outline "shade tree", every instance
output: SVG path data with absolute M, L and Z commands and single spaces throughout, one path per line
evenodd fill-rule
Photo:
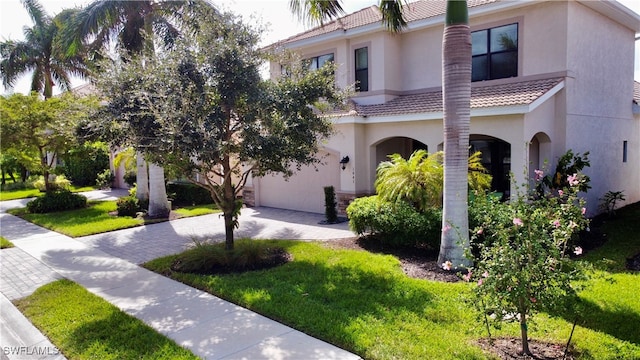
M 244 184 L 251 175 L 260 176 L 269 173 L 284 173 L 287 177 L 305 165 L 317 164 L 323 161 L 316 156 L 322 141 L 332 133 L 331 119 L 318 109 L 330 109 L 343 103 L 346 93 L 336 88 L 334 80 L 334 66 L 329 64 L 313 72 L 300 64 L 291 67 L 291 74 L 273 82 L 261 79 L 259 71 L 266 55 L 258 47 L 260 31 L 242 23 L 232 15 L 226 14 L 216 22 L 203 26 L 198 34 L 177 43 L 175 51 L 159 53 L 140 62 L 129 62 L 109 67 L 98 83 L 109 102 L 101 112 L 101 120 L 128 130 L 123 134 L 132 134 L 137 140 L 129 142 L 134 146 L 143 147 L 150 160 L 176 171 L 195 184 L 208 190 L 224 215 L 226 248 L 233 249 L 233 230 L 237 226 L 241 204 L 240 195 Z

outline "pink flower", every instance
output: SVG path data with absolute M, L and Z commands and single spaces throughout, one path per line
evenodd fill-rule
M 553 221 L 553 224 L 555 228 L 561 227 L 560 226 L 560 221 L 556 219 L 556 220 Z
M 523 225 L 523 221 L 519 218 L 514 218 L 513 220 L 513 224 L 517 226 L 521 226 Z
M 537 301 L 538 300 L 534 297 L 531 297 L 530 299 L 532 303 L 536 303 Z
M 487 271 L 484 271 L 483 275 L 482 273 L 482 277 L 487 278 L 489 275 Z
M 543 178 L 544 174 L 545 173 L 541 170 L 537 169 L 535 171 L 534 169 L 535 177 L 535 181 L 539 181 Z
M 582 215 L 585 215 L 586 213 L 586 209 L 584 206 L 581 210 Z
M 450 271 L 452 267 L 452 263 L 451 262 L 447 260 L 448 261 L 446 261 L 442 264 L 442 268 L 445 270 Z
M 562 197 L 564 193 L 563 190 L 558 190 L 558 194 L 561 198 Z
M 448 224 L 444 226 L 442 230 L 443 233 L 447 233 L 451 228 L 452 227 Z
M 464 281 L 469 282 L 472 276 L 472 272 L 470 269 L 463 277 Z
M 483 233 L 483 228 L 479 228 L 476 233 L 478 235 L 482 235 Z
M 569 175 L 567 178 L 567 180 L 570 186 L 575 186 L 579 184 L 579 182 L 578 177 L 576 173 L 572 174 L 574 175 Z
M 582 254 L 583 253 L 583 249 L 579 246 L 575 248 L 573 252 L 574 252 L 574 254 L 578 256 Z
M 483 280 L 485 279 L 481 278 L 480 278 L 477 283 L 478 286 L 481 286 L 483 284 Z

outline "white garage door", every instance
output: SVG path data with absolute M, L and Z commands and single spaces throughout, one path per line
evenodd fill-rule
M 324 186 L 333 186 L 337 191 L 339 188 L 341 170 L 337 155 L 330 154 L 323 159 L 324 165 L 317 165 L 317 170 L 312 166 L 304 167 L 286 181 L 281 175 L 268 175 L 258 179 L 254 179 L 254 182 L 259 181 L 259 192 L 260 206 L 264 206 L 310 212 L 319 213 L 324 213 Z

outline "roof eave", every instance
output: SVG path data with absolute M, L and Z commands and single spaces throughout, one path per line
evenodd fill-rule
M 603 1 L 581 0 L 577 0 L 582 4 L 608 17 L 633 30 L 637 35 L 640 31 L 640 16 L 617 1 Z

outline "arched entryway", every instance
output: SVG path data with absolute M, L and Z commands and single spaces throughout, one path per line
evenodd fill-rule
M 473 153 L 479 150 L 482 154 L 482 164 L 488 170 L 492 176 L 491 190 L 503 193 L 505 198 L 510 197 L 510 190 L 511 186 L 510 182 L 511 162 L 511 145 L 503 140 L 491 136 L 474 134 L 470 136 L 470 152 Z
M 536 177 L 534 171 L 538 169 L 549 171 L 548 167 L 552 164 L 547 163 L 551 158 L 551 141 L 549 136 L 543 132 L 539 132 L 533 136 L 529 143 L 529 179 Z
M 375 151 L 376 166 L 381 162 L 389 160 L 388 156 L 392 154 L 400 154 L 403 158 L 408 159 L 412 153 L 418 150 L 423 149 L 428 151 L 428 146 L 418 140 L 406 137 L 392 137 L 381 141 L 374 145 Z

